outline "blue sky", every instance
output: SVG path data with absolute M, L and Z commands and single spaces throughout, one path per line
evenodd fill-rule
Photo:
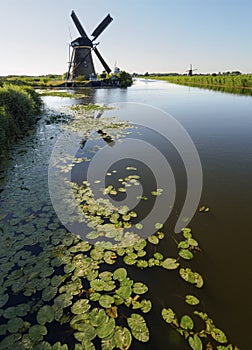
M 115 63 L 122 69 L 132 72 L 175 72 L 184 73 L 191 62 L 201 73 L 239 70 L 245 73 L 252 72 L 252 4 L 251 0 L 89 0 L 0 0 L 0 43 L 1 47 L 0 64 L 0 75 L 17 74 L 26 74 L 35 75 L 53 73 L 61 74 L 67 70 L 68 52 L 68 45 L 71 33 L 73 40 L 78 35 L 70 17 L 71 10 L 74 9 L 81 21 L 87 33 L 89 34 L 109 12 L 114 20 L 98 39 L 100 51 L 109 65 L 113 68 Z M 101 72 L 103 67 L 94 59 L 97 71 Z

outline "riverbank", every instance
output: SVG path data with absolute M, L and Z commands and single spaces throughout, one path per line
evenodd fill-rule
M 167 76 L 151 75 L 145 78 L 158 80 L 162 80 L 177 84 L 190 86 L 203 88 L 216 90 L 218 91 L 248 95 L 252 95 L 252 75 L 250 74 L 233 75 L 208 75 L 180 76 L 182 75 L 174 76 Z
M 2 156 L 10 144 L 16 139 L 22 136 L 37 120 L 36 116 L 40 113 L 42 105 L 42 100 L 40 96 L 30 87 L 23 87 L 11 85 L 5 85 L 2 87 L 0 87 L 0 156 Z

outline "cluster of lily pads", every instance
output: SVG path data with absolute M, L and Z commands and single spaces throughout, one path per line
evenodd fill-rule
M 92 191 L 92 185 L 85 181 L 80 185 L 72 183 L 76 201 L 83 213 L 89 230 L 84 240 L 66 230 L 59 221 L 51 206 L 45 177 L 50 151 L 47 147 L 45 141 L 51 140 L 51 129 L 45 127 L 46 121 L 38 131 L 36 142 L 21 146 L 25 153 L 14 152 L 15 165 L 6 176 L 8 180 L 1 204 L 0 251 L 0 349 L 13 349 L 89 350 L 98 349 L 107 350 L 136 348 L 136 342 L 147 343 L 151 338 L 151 326 L 144 315 L 151 313 L 153 301 L 149 296 L 149 287 L 139 279 L 134 280 L 132 276 L 132 268 L 144 274 L 151 268 L 158 268 L 173 272 L 197 291 L 203 287 L 203 278 L 199 273 L 194 271 L 190 263 L 199 250 L 199 246 L 190 228 L 184 228 L 180 235 L 176 235 L 177 254 L 171 254 L 160 244 L 167 234 L 161 222 L 155 224 L 156 232 L 145 240 L 141 237 L 142 223 L 137 223 L 138 213 L 125 206 L 117 207 L 102 197 L 103 193 L 114 197 L 123 192 L 129 186 L 137 186 L 140 180 L 136 167 L 126 166 L 127 175 L 120 179 L 118 187 L 110 184 L 105 188 L 101 188 L 101 197 L 95 197 Z M 190 315 L 177 316 L 171 308 L 160 307 L 160 317 L 183 336 L 193 350 L 209 349 L 228 350 L 239 350 L 228 343 L 227 337 L 199 307 L 200 301 L 196 296 L 187 294 L 184 299 L 186 304 L 192 307 Z M 98 119 L 77 114 L 67 127 L 74 129 L 82 127 L 82 131 L 90 133 L 100 127 L 114 132 L 113 137 L 118 138 L 128 135 L 130 126 L 126 123 L 107 118 Z M 81 160 L 70 158 L 58 164 L 61 172 L 70 172 Z M 193 317 L 198 317 L 206 328 L 197 331 Z M 162 189 L 156 189 L 149 194 L 154 197 L 162 195 Z M 142 200 L 147 201 L 147 197 L 143 195 Z M 106 175 L 116 174 L 116 170 Z

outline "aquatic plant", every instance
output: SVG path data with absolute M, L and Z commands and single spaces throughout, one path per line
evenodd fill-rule
M 94 195 L 91 184 L 86 181 L 78 184 L 72 180 L 69 184 L 74 192 L 75 200 L 66 204 L 72 209 L 73 221 L 76 207 L 82 211 L 88 228 L 84 240 L 64 229 L 51 206 L 44 173 L 48 163 L 34 162 L 33 167 L 28 167 L 28 157 L 24 158 L 22 167 L 17 174 L 21 179 L 29 168 L 31 186 L 14 181 L 12 191 L 7 195 L 3 192 L 5 207 L 1 210 L 0 261 L 1 274 L 0 301 L 0 337 L 1 335 L 0 349 L 91 349 L 100 348 L 104 350 L 136 348 L 137 342 L 146 343 L 150 340 L 152 326 L 145 315 L 152 312 L 153 304 L 160 309 L 160 319 L 167 323 L 168 329 L 175 329 L 193 350 L 207 349 L 228 350 L 238 350 L 231 345 L 223 331 L 219 329 L 203 308 L 199 290 L 205 286 L 201 273 L 194 271 L 193 260 L 200 250 L 198 242 L 190 228 L 184 228 L 182 232 L 175 237 L 165 229 L 161 223 L 155 222 L 156 232 L 145 240 L 140 236 L 145 227 L 136 221 L 140 214 L 124 205 L 115 206 L 109 199 L 103 199 L 103 192 L 113 198 L 131 186 L 139 186 L 141 179 L 138 168 L 126 163 L 123 176 L 116 167 L 107 173 L 107 185 L 100 189 L 100 196 Z M 184 313 L 174 311 L 173 305 L 163 306 L 152 295 L 150 286 L 139 278 L 133 278 L 133 269 L 143 272 L 142 276 L 152 269 L 160 269 L 166 276 L 175 275 L 182 284 L 189 285 L 194 292 L 181 295 L 182 304 L 191 310 Z M 72 121 L 62 126 L 62 131 L 79 130 L 84 133 L 89 133 L 90 140 L 94 141 L 103 138 L 94 130 L 105 129 L 114 139 L 118 139 L 135 129 L 126 122 L 111 118 L 95 119 L 78 108 L 71 113 Z M 74 158 L 63 153 L 54 165 L 61 174 L 68 174 L 81 163 L 89 162 L 92 152 L 85 151 L 82 157 Z M 143 199 L 144 203 L 163 195 L 161 188 L 150 189 Z M 161 244 L 168 236 L 174 244 L 175 248 Z M 101 181 L 97 173 L 96 184 Z

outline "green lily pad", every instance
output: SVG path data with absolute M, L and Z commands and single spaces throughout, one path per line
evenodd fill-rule
M 189 268 L 183 269 L 185 268 L 181 268 L 179 271 L 181 277 L 186 281 L 190 283 L 195 285 L 196 287 L 201 288 L 203 285 L 203 279 L 201 275 L 195 272 L 194 272 Z
M 155 252 L 157 253 L 153 253 L 155 254 L 153 255 L 155 259 L 160 260 L 160 261 L 163 260 L 164 257 L 162 256 L 164 255 L 158 252 Z
M 183 315 L 180 322 L 181 327 L 186 330 L 192 330 L 194 326 L 194 323 L 190 316 L 186 315 Z
M 1 326 L 0 324 L 0 335 L 5 335 L 7 332 L 7 325 L 6 324 L 2 324 Z
M 192 305 L 198 305 L 200 302 L 200 300 L 196 297 L 192 295 L 186 295 L 186 299 L 185 300 L 187 304 Z
M 61 345 L 61 344 L 59 341 L 53 344 L 55 345 L 52 346 L 52 350 L 68 350 L 68 345 L 66 344 Z
M 161 262 L 161 266 L 165 268 L 165 269 L 172 270 L 176 269 L 179 265 L 179 264 L 175 258 L 166 258 L 165 260 Z
M 93 308 L 89 314 L 89 318 L 90 322 L 94 327 L 98 327 L 100 325 L 105 321 L 107 317 L 104 309 L 102 309 L 94 308 L 94 310 Z
M 48 305 L 43 305 L 39 310 L 37 314 L 37 322 L 41 325 L 43 325 L 48 322 L 49 323 L 53 321 L 54 319 L 54 311 L 52 307 Z
M 151 310 L 152 306 L 152 304 L 150 300 L 145 300 L 145 299 L 141 301 L 141 309 L 143 313 L 147 313 Z
M 179 242 L 178 247 L 179 248 L 185 249 L 189 248 L 190 244 L 189 244 L 188 240 L 184 241 Z
M 116 269 L 113 273 L 113 278 L 114 280 L 123 281 L 127 276 L 127 270 L 124 268 L 120 268 Z
M 172 323 L 176 316 L 172 309 L 170 308 L 163 308 L 161 313 L 164 320 L 168 323 Z
M 45 341 L 43 341 L 39 343 L 34 346 L 34 350 L 52 350 L 52 346 L 47 342 Z
M 128 265 L 132 265 L 136 264 L 136 261 L 137 255 L 132 253 L 129 255 L 128 254 L 124 256 L 123 261 Z
M 16 309 L 16 316 L 22 317 L 27 315 L 30 310 L 30 305 L 28 304 L 21 304 L 17 305 L 15 309 Z
M 100 278 L 105 281 L 110 281 L 112 278 L 112 273 L 108 271 L 105 271 L 99 274 L 99 278 Z
M 7 319 L 11 319 L 15 317 L 16 317 L 16 309 L 13 305 L 12 307 L 10 307 L 4 310 L 3 315 L 3 317 Z
M 1 294 L 0 297 L 0 307 L 3 307 L 7 302 L 9 298 L 9 295 L 7 294 Z
M 162 229 L 163 228 L 163 224 L 159 223 L 156 223 L 155 225 L 155 229 L 158 230 Z
M 103 258 L 106 263 L 112 265 L 110 264 L 114 264 L 116 261 L 117 256 L 115 252 L 111 251 L 106 251 L 104 254 Z
M 47 301 L 45 302 L 52 300 L 56 295 L 58 291 L 58 288 L 57 287 L 49 286 L 45 288 L 42 293 L 42 297 L 43 301 Z
M 211 331 L 211 335 L 217 342 L 221 343 L 225 343 L 227 342 L 227 338 L 224 332 L 221 330 L 217 328 L 213 328 Z
M 140 282 L 137 282 L 133 284 L 133 292 L 136 294 L 143 294 L 147 292 L 148 291 L 148 287 L 144 284 Z
M 98 337 L 102 339 L 107 337 L 111 334 L 113 333 L 115 326 L 115 319 L 113 318 L 106 317 L 105 321 L 96 328 L 98 329 L 96 329 Z
M 148 262 L 146 260 L 140 259 L 138 260 L 136 265 L 138 266 L 136 267 L 142 268 L 140 269 L 148 267 Z
M 81 327 L 81 332 L 76 332 L 74 335 L 77 340 L 81 342 L 86 340 L 90 340 L 89 341 L 95 338 L 97 334 L 95 329 L 91 324 L 87 323 L 83 323 Z
M 189 238 L 188 241 L 189 245 L 193 247 L 194 247 L 198 246 L 198 242 L 194 239 L 193 238 Z
M 189 344 L 193 350 L 201 350 L 203 349 L 203 345 L 201 340 L 197 334 L 192 335 L 194 336 L 190 336 L 188 340 Z
M 72 303 L 73 295 L 71 294 L 64 293 L 58 296 L 54 299 L 54 304 L 58 306 L 58 307 L 65 308 L 71 305 Z
M 100 279 L 95 279 L 91 281 L 90 284 L 91 288 L 95 291 L 103 291 L 106 283 L 104 280 Z
M 106 295 L 102 295 L 99 300 L 99 303 L 102 307 L 107 308 L 111 307 L 111 306 L 114 302 L 114 298 L 112 296 Z
M 89 296 L 89 300 L 94 301 L 98 301 L 100 298 L 101 294 L 97 292 L 91 292 Z
M 72 306 L 71 309 L 72 313 L 77 314 L 81 314 L 86 312 L 90 309 L 91 305 L 89 304 L 89 300 L 87 299 L 79 299 L 81 300 L 77 300 Z
M 80 332 L 84 332 L 86 329 L 86 324 L 90 324 L 89 323 L 88 319 L 89 317 L 88 313 L 82 313 L 84 314 L 79 314 L 75 316 L 71 319 L 70 324 L 71 328 Z
M 132 337 L 130 331 L 125 327 L 116 327 L 116 329 L 113 337 L 115 345 L 115 347 L 122 350 L 126 350 L 129 349 L 132 341 Z
M 24 321 L 20 318 L 16 317 L 14 318 L 9 320 L 7 324 L 7 328 L 10 333 L 17 333 L 19 329 L 21 329 L 23 327 Z
M 139 230 L 142 230 L 143 229 L 143 225 L 139 223 L 134 226 Z
M 130 297 L 132 293 L 132 289 L 130 285 L 124 285 L 122 286 L 116 290 L 117 295 L 124 299 L 126 299 Z
M 33 325 L 29 330 L 29 335 L 30 339 L 34 342 L 38 342 L 43 340 L 44 335 L 48 334 L 47 333 L 47 330 L 45 326 L 41 325 Z
M 193 255 L 191 251 L 187 249 L 181 249 L 179 252 L 179 256 L 187 260 L 189 260 L 193 258 Z
M 127 322 L 135 339 L 136 339 L 142 342 L 148 342 L 149 338 L 149 332 L 148 328 L 144 319 L 141 315 L 133 313 L 132 313 L 130 317 L 128 319 L 127 317 Z
M 157 238 L 155 235 L 152 235 L 148 237 L 148 241 L 152 244 L 158 244 L 159 242 L 158 236 Z
M 12 334 L 7 336 L 2 340 L 0 344 L 2 350 L 3 349 L 14 349 L 14 347 L 20 339 L 21 338 L 21 334 L 17 333 L 18 334 Z

